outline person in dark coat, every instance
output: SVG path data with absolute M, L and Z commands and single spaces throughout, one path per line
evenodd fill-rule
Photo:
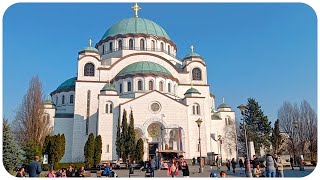
M 232 165 L 233 173 L 235 173 L 236 165 L 237 163 L 234 158 L 232 158 L 231 165 Z
M 66 172 L 66 176 L 69 177 L 75 177 L 75 171 L 72 165 L 70 165 L 67 170 Z
M 253 172 L 256 172 L 257 166 L 260 165 L 260 161 L 259 160 L 256 156 L 257 155 L 253 155 L 252 165 L 253 167 Z
M 39 156 L 35 156 L 34 161 L 29 164 L 29 170 L 28 168 L 29 177 L 39 177 L 39 176 L 42 171 L 40 163 L 38 162 L 39 160 Z
M 292 156 L 290 156 L 290 160 L 291 170 L 294 170 L 294 161 Z
M 182 169 L 183 177 L 189 177 L 189 173 L 190 175 L 189 170 L 188 163 L 185 161 L 183 156 L 180 156 L 179 163 L 181 171 Z
M 241 170 L 240 174 L 242 174 L 242 169 L 244 166 L 243 160 L 241 158 L 239 161 L 240 172 Z

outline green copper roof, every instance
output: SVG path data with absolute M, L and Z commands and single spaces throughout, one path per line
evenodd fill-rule
M 153 62 L 144 61 L 142 62 L 137 62 L 129 65 L 122 69 L 117 75 L 117 76 L 121 76 L 139 74 L 148 74 L 150 73 L 155 74 L 159 74 L 167 76 L 172 76 L 172 75 L 167 69 L 162 66 L 158 64 Z
M 82 49 L 82 51 L 87 51 L 85 50 L 92 51 L 99 52 L 98 49 L 97 49 L 94 47 L 87 46 L 89 47 L 84 47 L 86 48 Z
M 192 52 L 190 52 L 190 53 L 186 55 L 183 59 L 185 59 L 191 57 L 200 56 L 201 57 L 198 53 Z
M 117 92 L 116 88 L 111 84 L 108 83 L 106 84 L 105 85 L 101 90 L 102 91 L 116 91 Z
M 201 94 L 198 90 L 192 87 L 186 91 L 184 95 L 194 93 Z
M 221 103 L 223 104 L 219 105 L 218 109 L 221 108 L 232 108 L 230 106 L 225 103 Z
M 59 91 L 63 91 L 74 90 L 75 86 L 75 82 L 77 79 L 77 77 L 72 77 L 74 78 L 71 78 L 62 83 L 55 91 L 55 92 Z
M 169 36 L 163 28 L 157 24 L 150 20 L 142 18 L 126 18 L 128 19 L 124 19 L 110 27 L 105 33 L 102 38 L 102 40 L 110 36 L 114 36 L 118 34 L 127 34 L 131 33 L 135 34 L 140 33 L 146 34 L 160 36 L 158 37 L 163 37 L 169 40 L 170 40 Z

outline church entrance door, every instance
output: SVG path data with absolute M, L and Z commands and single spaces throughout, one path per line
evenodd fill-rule
M 149 159 L 151 159 L 151 158 L 156 156 L 156 151 L 158 148 L 158 143 L 150 143 L 148 144 L 149 148 L 148 147 L 149 151 Z

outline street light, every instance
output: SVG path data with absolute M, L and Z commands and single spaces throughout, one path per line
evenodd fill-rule
M 246 145 L 247 161 L 247 165 L 246 163 L 247 169 L 247 177 L 252 177 L 251 169 L 250 166 L 250 162 L 248 148 L 247 138 L 246 129 L 245 125 L 244 114 L 247 108 L 247 106 L 242 104 L 240 105 L 236 108 L 240 109 L 243 121 L 244 130 L 245 140 Z
M 293 156 L 293 163 L 296 164 L 295 162 L 296 158 L 295 153 L 294 138 L 294 129 L 298 127 L 298 123 L 300 123 L 296 120 L 295 119 L 292 123 L 291 128 L 291 134 L 292 142 Z
M 196 121 L 195 122 L 197 123 L 199 130 L 199 145 L 200 157 L 199 161 L 200 159 L 199 164 L 199 173 L 202 173 L 203 171 L 202 165 L 201 150 L 201 143 L 200 132 L 200 128 L 202 121 L 200 118 Z

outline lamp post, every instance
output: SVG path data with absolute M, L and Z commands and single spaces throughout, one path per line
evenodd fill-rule
M 250 161 L 248 148 L 247 137 L 245 123 L 244 115 L 245 111 L 247 108 L 247 106 L 242 104 L 238 106 L 239 107 L 236 107 L 240 109 L 243 121 L 244 130 L 245 140 L 246 145 L 247 161 L 247 165 L 246 163 L 247 168 L 247 172 L 246 176 L 248 177 L 252 177 L 252 175 L 250 165 Z
M 200 157 L 199 161 L 200 159 L 199 166 L 199 173 L 202 173 L 203 171 L 202 163 L 201 148 L 201 143 L 200 132 L 200 128 L 202 121 L 200 118 L 196 121 L 195 122 L 197 123 L 199 130 L 199 145 Z
M 293 154 L 293 164 L 297 164 L 295 162 L 296 160 L 295 153 L 294 138 L 294 129 L 297 128 L 298 124 L 298 121 L 294 120 L 292 123 L 291 130 L 292 146 Z

